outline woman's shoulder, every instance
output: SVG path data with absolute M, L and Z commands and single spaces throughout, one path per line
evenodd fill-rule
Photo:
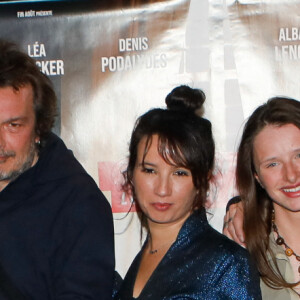
M 225 236 L 208 224 L 205 213 L 203 211 L 199 211 L 194 213 L 187 221 L 184 225 L 183 229 L 180 233 L 177 243 L 182 243 L 184 252 L 189 253 L 195 255 L 201 255 L 201 252 L 209 257 L 219 258 L 222 259 L 226 258 L 230 258 L 234 260 L 238 260 L 243 258 L 247 259 L 249 258 L 249 254 L 247 250 Z
M 202 238 L 205 243 L 207 250 L 213 253 L 221 258 L 227 257 L 232 259 L 233 260 L 245 259 L 249 259 L 249 254 L 247 250 L 235 242 L 231 240 L 210 226 L 209 226 L 206 232 Z

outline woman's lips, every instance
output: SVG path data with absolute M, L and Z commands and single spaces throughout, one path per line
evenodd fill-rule
M 281 189 L 284 194 L 289 197 L 294 198 L 295 198 L 300 196 L 300 184 L 298 185 L 296 185 L 292 187 L 285 187 Z
M 152 203 L 152 206 L 157 210 L 161 211 L 165 211 L 169 209 L 170 208 L 172 204 L 170 203 L 165 203 L 155 202 L 157 203 Z

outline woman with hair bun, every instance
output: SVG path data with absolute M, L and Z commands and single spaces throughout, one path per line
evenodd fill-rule
M 168 109 L 175 110 L 187 110 L 189 109 L 199 116 L 202 116 L 203 112 L 203 104 L 205 101 L 206 97 L 203 91 L 199 89 L 195 89 L 191 88 L 190 87 L 185 85 L 181 85 L 173 89 L 167 96 L 165 100 L 166 106 L 167 104 Z
M 192 101 L 199 101 L 199 97 L 191 98 L 191 106 L 178 99 L 174 108 L 175 96 L 171 93 L 167 98 L 168 109 L 153 109 L 138 118 L 131 136 L 129 151 L 129 160 L 125 178 L 124 190 L 131 194 L 141 209 L 141 219 L 147 230 L 147 237 L 141 250 L 134 260 L 119 290 L 114 298 L 119 300 L 132 299 L 149 299 L 153 300 L 166 299 L 203 299 L 207 300 L 230 299 L 261 299 L 258 274 L 249 260 L 247 251 L 212 228 L 207 221 L 205 207 L 206 197 L 214 166 L 214 152 L 215 148 L 210 122 L 196 115 L 194 110 L 201 109 L 205 98 L 200 97 L 201 104 Z M 183 98 L 188 99 L 191 92 L 196 94 L 201 91 L 185 87 L 187 94 L 183 94 Z

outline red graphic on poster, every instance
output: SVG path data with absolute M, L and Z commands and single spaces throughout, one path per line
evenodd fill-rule
M 237 195 L 238 195 L 235 184 L 236 155 L 236 153 L 225 152 L 221 153 L 216 153 L 216 161 L 215 163 L 216 167 L 214 173 L 214 181 L 211 187 L 210 194 L 208 200 L 207 207 L 214 206 L 214 207 L 225 208 L 228 200 Z
M 133 204 L 132 197 L 126 195 L 124 191 L 122 191 L 122 184 L 124 181 L 122 173 L 125 169 L 126 166 L 125 163 L 105 162 L 98 162 L 98 171 L 99 185 L 100 189 L 104 192 L 109 192 L 110 194 L 112 210 L 113 213 L 120 213 L 133 212 L 138 211 L 134 202 Z

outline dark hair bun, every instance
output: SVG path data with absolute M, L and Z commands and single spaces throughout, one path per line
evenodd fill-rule
M 185 85 L 181 85 L 173 89 L 167 96 L 165 100 L 168 109 L 172 110 L 181 111 L 187 111 L 194 112 L 199 109 L 203 107 L 202 106 L 206 98 L 206 97 L 203 91 L 199 89 L 195 89 L 191 88 L 190 87 Z

